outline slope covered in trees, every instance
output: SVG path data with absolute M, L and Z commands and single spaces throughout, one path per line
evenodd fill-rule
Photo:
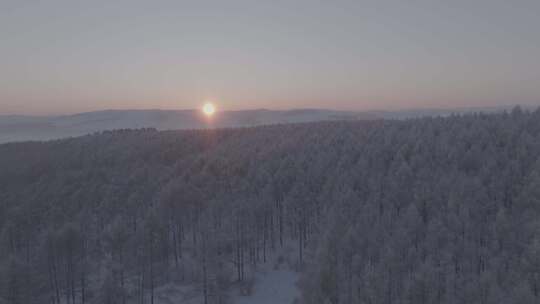
M 539 303 L 540 295 L 540 110 L 528 114 L 517 108 L 510 113 L 392 121 L 325 122 L 236 129 L 179 131 L 121 130 L 64 140 L 0 145 L 0 303 L 155 303 L 155 289 L 167 283 L 195 285 L 204 303 L 229 303 L 232 287 L 248 285 L 257 266 L 285 244 L 295 243 L 295 266 L 302 273 L 300 285 L 303 303 Z

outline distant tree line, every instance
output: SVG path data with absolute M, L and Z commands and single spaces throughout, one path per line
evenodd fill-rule
M 302 273 L 300 283 L 303 303 L 341 304 L 508 303 L 540 303 L 540 109 L 530 113 L 517 108 L 508 113 L 459 115 L 395 121 L 353 121 L 306 123 L 219 130 L 158 131 L 151 129 L 109 131 L 81 137 L 53 141 L 0 144 L 0 303 L 35 303 L 68 304 L 91 303 L 156 303 L 156 289 L 166 283 L 195 285 L 205 304 L 229 304 L 229 288 L 251 282 L 256 267 L 287 243 L 294 242 L 296 267 Z

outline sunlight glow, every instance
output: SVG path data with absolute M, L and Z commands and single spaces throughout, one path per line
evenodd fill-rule
M 205 115 L 209 117 L 213 116 L 216 110 L 216 107 L 211 102 L 207 102 L 203 105 L 202 110 Z

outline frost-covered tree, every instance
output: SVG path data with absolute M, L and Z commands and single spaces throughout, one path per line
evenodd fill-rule
M 355 303 L 537 303 L 540 292 L 539 248 L 540 181 L 540 110 L 529 112 L 517 108 L 509 113 L 457 115 L 396 121 L 362 121 L 324 122 L 216 130 L 157 131 L 149 129 L 111 131 L 70 139 L 0 145 L 0 303 L 89 303 L 155 303 L 157 289 L 166 284 L 193 285 L 207 304 L 227 304 L 230 286 L 249 286 L 259 265 L 287 246 L 295 246 L 292 263 L 301 274 L 302 302 L 342 304 Z

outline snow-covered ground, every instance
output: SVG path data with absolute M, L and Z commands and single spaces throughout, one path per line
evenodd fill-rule
M 228 290 L 228 297 L 231 304 L 291 304 L 296 303 L 300 296 L 297 284 L 299 277 L 299 273 L 293 270 L 296 261 L 295 252 L 295 242 L 290 242 L 273 254 L 269 255 L 266 263 L 257 265 L 257 270 L 249 275 L 253 280 L 253 285 L 249 295 L 244 295 L 242 291 L 245 286 L 241 284 L 235 284 Z M 170 283 L 156 289 L 155 304 L 173 304 L 177 303 L 190 304 L 204 304 L 201 289 L 191 285 L 181 285 Z
M 292 304 L 300 296 L 295 282 L 298 280 L 298 275 L 296 272 L 286 269 L 278 269 L 274 270 L 262 271 L 256 274 L 255 283 L 253 293 L 249 296 L 237 296 L 232 303 L 239 304 Z
M 169 284 L 156 289 L 156 297 L 154 303 L 157 304 L 174 304 L 178 303 L 187 304 L 203 304 L 203 298 L 200 292 L 192 287 L 188 286 L 180 286 L 172 284 Z
M 254 287 L 251 294 L 247 296 L 242 296 L 237 288 L 232 288 L 230 300 L 232 304 L 293 304 L 299 296 L 299 291 L 296 284 L 298 279 L 298 273 L 290 269 L 285 265 L 279 265 L 277 269 L 272 268 L 271 262 L 266 265 L 262 265 L 265 269 L 257 271 L 255 275 Z M 193 287 L 188 285 L 167 284 L 156 289 L 156 293 L 155 304 L 173 304 L 177 303 L 190 304 L 203 304 L 203 298 L 201 292 Z
M 299 277 L 299 273 L 294 270 L 297 261 L 296 256 L 296 242 L 286 242 L 284 247 L 269 256 L 267 263 L 263 264 L 257 266 L 257 270 L 254 274 L 254 285 L 250 295 L 245 296 L 238 292 L 232 295 L 232 303 L 237 304 L 293 304 L 300 297 L 300 293 L 297 284 Z
M 299 296 L 299 292 L 296 283 L 298 279 L 298 273 L 283 267 L 283 269 L 272 269 L 257 272 L 255 276 L 255 283 L 251 295 L 245 296 L 240 296 L 238 290 L 231 290 L 231 304 L 293 304 Z M 190 286 L 181 286 L 173 284 L 169 284 L 156 289 L 155 304 L 173 304 L 177 303 L 190 304 L 203 304 L 203 299 L 200 291 Z

